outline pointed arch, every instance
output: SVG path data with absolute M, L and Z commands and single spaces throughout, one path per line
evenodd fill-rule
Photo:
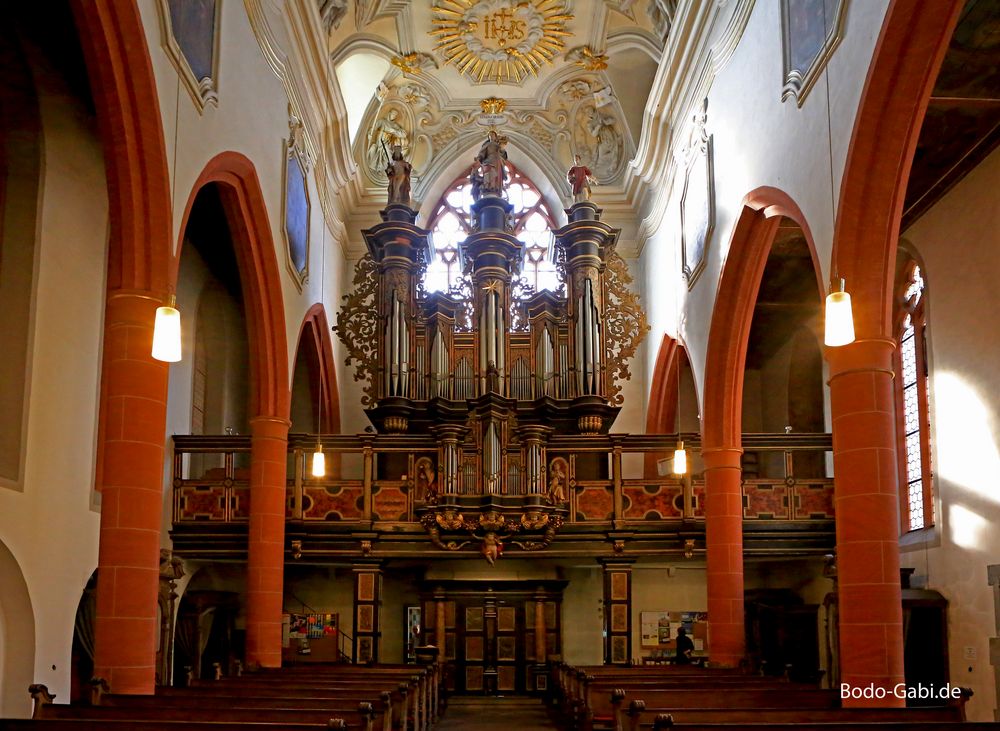
M 898 447 L 895 434 L 896 410 L 892 377 L 895 343 L 892 337 L 892 286 L 901 215 L 912 162 L 930 95 L 965 1 L 957 0 L 924 3 L 917 0 L 893 0 L 887 10 L 857 111 L 840 190 L 831 262 L 833 274 L 845 278 L 854 303 L 855 343 L 827 350 L 833 440 L 840 618 L 840 681 L 890 687 L 904 679 L 903 627 L 899 582 L 899 500 Z M 902 699 L 877 701 L 847 700 L 844 705 L 902 705 Z M 883 556 L 874 571 L 870 556 Z
M 646 434 L 666 434 L 680 431 L 679 413 L 681 370 L 688 367 L 686 350 L 683 344 L 668 334 L 664 334 L 657 354 L 647 407 Z M 644 455 L 644 475 L 648 478 L 657 477 L 658 462 L 669 457 L 667 453 L 655 452 Z
M 171 171 L 167 161 L 156 83 L 138 3 L 115 0 L 72 0 L 71 5 L 88 74 L 104 151 L 109 213 L 108 261 L 95 478 L 103 500 L 99 562 L 105 581 L 98 586 L 95 650 L 95 668 L 120 693 L 151 693 L 154 685 L 154 636 L 157 625 L 155 614 L 160 537 L 159 533 L 169 368 L 151 357 L 154 310 L 170 290 L 173 280 Z
M 896 250 L 904 200 L 913 158 L 930 95 L 964 4 L 964 0 L 942 0 L 928 4 L 914 0 L 895 0 L 890 4 L 862 93 L 841 184 L 832 255 L 832 273 L 846 278 L 854 306 L 855 329 L 859 340 L 892 337 L 891 299 Z
M 165 294 L 169 289 L 172 257 L 170 177 L 155 79 L 139 9 L 136 3 L 111 0 L 75 0 L 72 5 L 89 76 L 104 148 L 109 202 L 109 220 L 108 289 L 139 290 Z
M 703 449 L 724 448 L 741 448 L 743 373 L 755 304 L 763 273 L 782 216 L 792 219 L 801 229 L 810 252 L 820 299 L 824 290 L 813 236 L 801 209 L 785 192 L 773 187 L 760 187 L 744 197 L 742 211 L 734 227 L 720 281 L 710 327 L 706 359 L 703 418 Z
M 228 151 L 219 154 L 209 161 L 193 186 L 186 205 L 180 228 L 173 280 L 176 280 L 184 234 L 195 198 L 203 187 L 213 183 L 217 185 L 224 213 L 231 233 L 244 295 L 250 353 L 250 373 L 251 381 L 250 408 L 251 418 L 263 416 L 288 419 L 290 402 L 287 342 L 281 281 L 270 224 L 257 173 L 252 161 L 240 153 Z
M 761 187 L 747 195 L 734 228 L 720 279 L 711 321 L 706 358 L 702 431 L 702 455 L 705 464 L 706 576 L 711 635 L 711 662 L 724 666 L 737 666 L 745 654 L 741 463 L 742 399 L 747 348 L 756 301 L 767 259 L 783 215 L 799 225 L 806 240 L 817 276 L 817 286 L 822 293 L 813 237 L 799 207 L 787 194 L 777 188 Z
M 310 377 L 320 388 L 319 399 L 323 406 L 322 418 L 320 428 L 324 434 L 338 434 L 341 430 L 339 393 L 329 327 L 323 303 L 315 303 L 305 314 L 300 330 L 296 354 L 296 358 L 303 353 L 307 359 Z
M 657 355 L 654 367 L 647 410 L 646 433 L 668 433 L 676 431 L 677 406 L 679 386 L 678 379 L 680 360 L 683 356 L 683 346 L 674 338 L 664 333 Z

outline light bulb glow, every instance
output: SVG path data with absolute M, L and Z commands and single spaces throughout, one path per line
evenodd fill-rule
M 674 451 L 673 466 L 673 474 L 678 475 L 682 475 L 687 473 L 687 455 L 682 441 Z
M 852 307 L 850 294 L 844 291 L 844 280 L 840 279 L 840 291 L 831 292 L 826 298 L 825 319 L 825 334 L 824 341 L 826 346 L 836 347 L 846 345 L 855 341 L 855 336 Z
M 311 475 L 314 477 L 324 477 L 326 473 L 326 468 L 325 457 L 321 445 L 317 445 L 317 450 L 312 454 L 311 469 Z
M 181 320 L 179 311 L 174 306 L 174 300 L 172 296 L 169 305 L 158 307 L 155 314 L 152 349 L 151 354 L 154 359 L 165 362 L 177 362 L 181 360 Z

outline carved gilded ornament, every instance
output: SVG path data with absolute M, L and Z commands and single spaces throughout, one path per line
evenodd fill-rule
M 507 106 L 507 101 L 504 99 L 496 97 L 489 97 L 480 101 L 480 106 L 484 114 L 489 115 L 497 115 L 503 113 Z
M 614 405 L 621 405 L 623 401 L 621 382 L 631 380 L 630 361 L 650 328 L 638 297 L 629 287 L 633 280 L 626 263 L 612 247 L 607 254 L 604 283 L 605 287 L 605 330 L 607 341 L 609 401 Z
M 510 519 L 498 511 L 492 510 L 480 514 L 477 519 L 469 520 L 453 508 L 445 508 L 434 512 L 425 513 L 421 519 L 421 523 L 427 532 L 432 544 L 443 550 L 458 551 L 476 541 L 480 540 L 480 553 L 492 565 L 502 554 L 505 540 L 525 551 L 543 550 L 549 546 L 564 523 L 564 516 L 542 510 L 530 510 Z M 443 531 L 468 533 L 471 540 L 445 540 L 441 535 Z M 536 537 L 526 537 L 522 540 L 513 540 L 514 536 L 527 531 L 541 534 Z
M 438 68 L 438 64 L 429 54 L 418 52 L 413 52 L 394 56 L 390 60 L 391 64 L 397 67 L 405 74 L 413 75 L 422 71 L 428 72 L 434 69 Z
M 435 40 L 437 50 L 448 64 L 454 64 L 460 73 L 478 82 L 485 81 L 518 84 L 529 74 L 536 75 L 543 64 L 550 64 L 565 47 L 563 38 L 572 34 L 566 28 L 566 23 L 574 17 L 567 12 L 564 0 L 441 0 L 433 8 L 435 26 L 429 33 Z
M 576 65 L 587 71 L 600 71 L 608 68 L 608 56 L 592 49 L 588 46 L 581 46 L 570 50 L 566 53 L 565 58 L 567 61 Z
M 337 315 L 335 331 L 347 350 L 345 366 L 355 365 L 354 381 L 365 383 L 361 400 L 364 407 L 373 406 L 376 398 L 375 389 L 376 382 L 378 330 L 378 311 L 376 299 L 378 288 L 377 263 L 367 254 L 360 259 L 355 267 L 352 292 L 342 297 L 344 301 Z

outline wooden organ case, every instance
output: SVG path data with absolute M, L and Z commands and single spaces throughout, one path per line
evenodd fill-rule
M 501 195 L 483 195 L 472 204 L 473 231 L 459 247 L 463 283 L 447 292 L 426 293 L 421 285 L 425 268 L 432 255 L 428 231 L 415 225 L 416 211 L 396 203 L 381 211 L 382 222 L 363 232 L 369 252 L 355 268 L 355 291 L 346 297 L 335 328 L 357 370 L 355 379 L 366 382 L 362 401 L 382 443 L 398 441 L 399 451 L 381 450 L 374 479 L 404 476 L 413 495 L 413 518 L 421 523 L 434 547 L 457 552 L 472 544 L 492 564 L 507 550 L 536 551 L 547 548 L 567 519 L 574 482 L 608 479 L 609 467 L 600 454 L 550 455 L 549 442 L 558 436 L 605 439 L 622 403 L 620 382 L 629 378 L 628 362 L 648 328 L 635 296 L 628 288 L 631 278 L 615 247 L 619 231 L 601 220 L 601 211 L 588 200 L 568 209 L 568 224 L 553 232 L 552 255 L 565 283 L 558 291 L 532 291 L 519 276 L 524 246 L 511 232 L 511 204 Z M 437 452 L 416 454 L 405 446 L 416 437 L 432 438 Z

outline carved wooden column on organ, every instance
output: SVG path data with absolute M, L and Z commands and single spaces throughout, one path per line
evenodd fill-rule
M 422 272 L 423 252 L 426 248 L 428 232 L 414 224 L 417 213 L 403 204 L 391 204 L 381 212 L 383 222 L 363 232 L 369 252 L 378 266 L 378 331 L 375 335 L 379 342 L 379 351 L 377 396 L 382 399 L 412 399 L 417 389 L 416 376 L 416 286 Z M 407 431 L 408 422 L 405 411 L 395 414 L 387 414 L 383 420 L 384 429 L 392 434 Z

